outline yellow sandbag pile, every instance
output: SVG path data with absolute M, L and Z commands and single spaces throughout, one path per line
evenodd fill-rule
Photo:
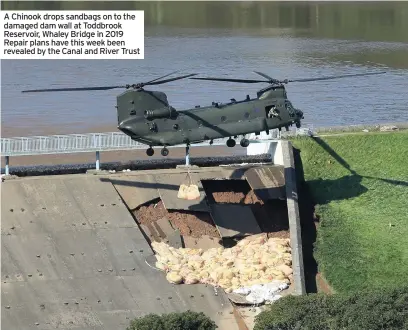
M 241 287 L 246 287 L 258 284 L 265 284 L 277 279 L 289 285 L 292 272 L 292 263 L 290 243 L 290 239 L 268 238 L 264 235 L 256 235 L 245 238 L 231 248 L 213 248 L 206 251 L 199 249 L 182 248 L 176 249 L 163 242 L 153 242 L 152 245 L 157 257 L 156 267 L 167 272 L 166 278 L 170 283 L 179 284 L 183 283 L 188 284 L 205 283 L 223 288 L 226 292 L 230 292 Z

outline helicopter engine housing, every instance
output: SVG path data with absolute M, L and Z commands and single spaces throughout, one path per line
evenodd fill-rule
M 162 118 L 169 118 L 173 117 L 174 111 L 171 107 L 164 107 L 160 109 L 149 110 L 145 110 L 144 113 L 144 117 L 149 120 L 157 119 Z
M 131 118 L 137 117 L 141 117 L 145 114 L 146 110 L 151 111 L 159 110 L 167 108 L 169 105 L 166 94 L 162 92 L 156 91 L 134 90 L 128 90 L 123 93 L 117 96 L 117 117 L 118 125 L 127 120 Z
M 282 86 L 269 86 L 257 92 L 257 97 L 261 100 L 266 99 L 283 98 L 287 98 L 286 91 L 284 87 Z

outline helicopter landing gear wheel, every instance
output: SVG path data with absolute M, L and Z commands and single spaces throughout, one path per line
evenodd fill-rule
M 151 147 L 149 147 L 146 151 L 146 153 L 149 157 L 154 155 L 154 149 Z
M 248 147 L 250 143 L 248 139 L 244 138 L 240 141 L 240 144 L 241 146 L 246 148 L 247 147 Z
M 297 128 L 301 128 L 301 123 L 300 122 L 296 122 L 296 126 Z
M 229 138 L 226 143 L 227 146 L 230 147 L 230 148 L 235 146 L 236 145 L 236 141 L 234 139 L 230 138 Z
M 168 156 L 169 152 L 169 151 L 165 146 L 161 151 L 161 155 L 164 156 Z

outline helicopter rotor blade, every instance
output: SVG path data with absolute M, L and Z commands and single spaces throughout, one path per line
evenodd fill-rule
M 226 82 L 247 83 L 259 83 L 282 84 L 286 84 L 290 82 L 308 82 L 326 80 L 343 78 L 352 77 L 374 75 L 387 73 L 385 72 L 377 72 L 345 75 L 331 76 L 316 78 L 294 79 L 286 79 L 282 81 L 274 79 L 267 75 L 257 71 L 253 71 L 256 73 L 268 79 L 268 80 L 235 79 L 223 78 L 213 78 L 209 77 L 205 78 L 189 78 L 196 80 L 222 81 Z M 179 71 L 179 70 L 152 80 L 145 83 L 141 83 L 133 85 L 106 86 L 86 87 L 61 88 L 43 89 L 27 90 L 23 90 L 22 93 L 37 92 L 45 92 L 68 91 L 81 91 L 104 90 L 109 90 L 119 88 L 128 88 L 132 86 L 136 88 L 140 88 L 144 86 L 153 85 L 157 85 L 162 84 L 173 81 L 190 77 L 197 75 L 198 74 L 190 74 L 167 79 L 159 80 Z
M 213 78 L 207 77 L 209 78 L 191 78 L 189 79 L 200 80 L 219 81 L 229 82 L 246 83 L 269 83 L 269 81 L 261 80 L 257 80 L 241 79 L 237 79 L 219 78 Z
M 269 82 L 275 84 L 280 84 L 280 81 L 271 77 L 270 76 L 258 71 L 252 71 L 255 73 L 267 79 L 268 79 Z
M 326 80 L 351 77 L 361 76 L 374 75 L 386 73 L 387 72 L 373 72 L 371 73 L 352 74 L 348 75 L 331 76 L 316 78 L 310 78 L 300 79 L 288 80 L 288 79 L 281 81 L 281 83 L 296 82 L 309 82 L 313 81 Z
M 100 86 L 98 87 L 88 87 L 68 88 L 61 88 L 45 89 L 25 90 L 22 91 L 22 93 L 37 92 L 45 92 L 64 91 L 82 91 L 101 90 L 107 90 L 119 88 L 126 88 L 126 86 Z
M 173 81 L 186 78 L 189 77 L 197 75 L 198 74 L 189 74 L 187 75 L 179 76 L 174 78 L 164 79 L 166 80 L 161 80 L 153 82 L 146 83 L 142 84 L 143 86 L 150 85 L 157 85 Z
M 273 78 L 265 74 L 258 71 L 252 71 L 255 73 L 269 80 L 274 80 Z
M 163 80 L 158 80 L 173 74 L 181 70 L 179 70 L 174 72 L 170 73 L 158 78 L 156 78 L 146 83 L 141 83 L 132 85 L 114 86 L 107 86 L 87 87 L 83 87 L 61 88 L 43 89 L 27 90 L 23 90 L 22 93 L 35 92 L 49 92 L 72 91 L 82 91 L 103 90 L 107 90 L 119 88 L 131 88 L 129 87 L 137 88 L 141 88 L 147 85 L 157 85 L 172 81 L 181 79 L 196 75 L 197 74 L 191 74 L 177 77 Z
M 387 72 L 374 72 L 370 73 L 352 74 L 347 75 L 331 76 L 316 78 L 296 79 L 292 79 L 278 80 L 271 77 L 263 73 L 257 71 L 253 71 L 256 73 L 269 80 L 262 80 L 240 79 L 218 78 L 207 77 L 205 78 L 191 78 L 189 79 L 199 80 L 222 81 L 226 82 L 249 83 L 267 83 L 275 85 L 286 84 L 290 82 L 309 82 L 313 81 L 326 80 L 342 78 L 361 76 L 374 75 L 386 73 Z
M 176 73 L 180 71 L 181 70 L 177 70 L 177 71 L 172 72 L 163 76 L 156 78 L 145 83 L 144 84 L 144 85 L 149 84 L 153 82 L 164 78 Z

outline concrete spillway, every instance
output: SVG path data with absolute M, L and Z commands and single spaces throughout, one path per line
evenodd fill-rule
M 9 178 L 2 183 L 1 233 L 2 237 L 2 310 L 1 321 L 4 329 L 26 330 L 31 329 L 92 329 L 99 330 L 126 329 L 131 319 L 151 313 L 158 314 L 190 310 L 202 312 L 215 321 L 220 330 L 231 330 L 240 329 L 234 308 L 223 290 L 200 284 L 188 285 L 172 285 L 167 281 L 163 272 L 153 267 L 155 258 L 149 243 L 150 237 L 163 232 L 169 240 L 174 232 L 165 216 L 157 220 L 156 227 L 137 223 L 132 215 L 138 207 L 159 197 L 167 209 L 198 212 L 211 214 L 221 238 L 258 233 L 261 228 L 257 226 L 258 218 L 248 210 L 248 205 L 209 205 L 210 196 L 202 190 L 203 196 L 197 202 L 177 200 L 177 192 L 180 182 L 186 175 L 185 169 L 167 169 L 114 174 L 102 173 Z M 292 248 L 293 278 L 292 292 L 296 295 L 305 293 L 299 219 L 293 157 L 290 144 L 285 141 L 268 145 L 266 152 L 272 156 L 273 162 L 268 164 L 205 167 L 191 169 L 193 178 L 200 184 L 209 180 L 214 179 L 246 181 L 254 193 L 265 200 L 284 201 Z M 267 221 L 271 224 L 279 217 L 272 215 Z M 183 234 L 184 243 L 187 247 L 188 234 Z M 239 220 L 238 214 L 249 214 Z M 208 244 L 207 238 L 203 234 L 203 243 Z
M 2 183 L 2 325 L 4 329 L 26 330 L 31 329 L 125 329 L 131 319 L 150 313 L 165 313 L 190 309 L 203 312 L 216 321 L 220 329 L 238 329 L 232 310 L 232 306 L 221 290 L 215 296 L 213 288 L 202 285 L 176 286 L 169 284 L 161 272 L 149 266 L 145 260 L 154 254 L 111 182 L 102 182 L 98 176 L 80 175 L 40 177 L 9 180 Z

